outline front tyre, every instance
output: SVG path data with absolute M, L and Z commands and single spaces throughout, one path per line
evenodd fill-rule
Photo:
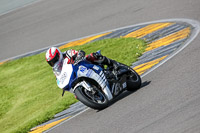
M 107 107 L 108 107 L 108 100 L 104 93 L 95 85 L 92 85 L 93 89 L 93 91 L 89 91 L 82 86 L 77 87 L 74 92 L 77 97 L 77 99 L 81 101 L 84 104 L 89 107 L 94 109 L 101 110 Z

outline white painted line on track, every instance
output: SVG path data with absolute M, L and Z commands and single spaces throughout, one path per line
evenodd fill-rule
M 17 7 L 4 12 L 5 13 L 1 13 L 0 16 L 4 15 L 17 10 L 31 5 L 39 2 L 43 0 L 36 0 L 34 1 L 26 4 L 22 4 L 22 5 Z
M 70 120 L 79 115 L 90 109 L 89 107 L 87 108 L 86 109 L 71 117 L 70 118 L 63 121 L 51 128 L 43 132 L 44 133 L 48 133 L 46 132 L 50 131 L 55 128 Z

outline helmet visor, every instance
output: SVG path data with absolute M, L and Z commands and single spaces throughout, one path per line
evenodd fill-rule
M 52 60 L 48 61 L 47 61 L 50 66 L 53 67 L 55 63 L 59 61 L 59 54 L 57 52 L 56 55 Z

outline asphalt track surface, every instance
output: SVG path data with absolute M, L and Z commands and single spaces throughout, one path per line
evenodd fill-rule
M 127 93 L 123 95 L 111 106 L 99 112 L 94 110 L 90 109 L 52 129 L 48 132 L 58 133 L 65 132 L 107 132 L 154 133 L 158 132 L 167 133 L 200 133 L 200 80 L 199 82 L 200 75 L 200 44 L 200 35 L 198 35 L 186 48 L 174 57 L 142 79 L 145 84 L 142 88 L 134 93 Z M 177 18 L 186 18 L 200 21 L 200 0 L 194 0 L 190 1 L 186 0 L 153 0 L 149 1 L 139 0 L 125 0 L 117 1 L 109 0 L 105 1 L 101 0 L 90 0 L 86 1 L 76 0 L 71 1 L 67 0 L 62 0 L 58 1 L 52 0 L 43 0 L 34 4 L 7 14 L 0 16 L 0 38 L 1 42 L 0 59 L 1 60 L 24 53 L 42 48 L 62 42 L 116 28 L 155 20 Z

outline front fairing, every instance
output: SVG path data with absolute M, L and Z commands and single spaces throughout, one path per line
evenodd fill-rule
M 54 72 L 56 76 L 57 80 L 57 84 L 59 88 L 67 90 L 71 89 L 73 83 L 77 78 L 83 76 L 81 75 L 77 75 L 77 74 L 80 70 L 83 71 L 85 70 L 82 70 L 83 67 L 87 69 L 88 67 L 88 69 L 93 67 L 94 65 L 90 63 L 87 61 L 82 61 L 75 65 L 71 64 L 68 64 L 66 60 L 64 60 L 61 71 L 59 66 L 59 69 L 58 70 Z
M 110 100 L 113 98 L 113 97 L 110 91 L 110 88 L 108 83 L 104 75 L 103 70 L 100 66 L 89 63 L 91 62 L 86 61 L 82 61 L 75 65 L 71 64 L 68 64 L 64 62 L 63 65 L 61 73 L 58 77 L 57 75 L 57 83 L 58 87 L 69 91 L 71 89 L 72 85 L 77 79 L 82 78 L 89 78 L 95 80 L 100 85 L 103 90 L 103 91 L 106 95 L 109 101 Z
M 57 83 L 58 87 L 62 89 L 63 89 L 63 88 L 67 90 L 70 89 L 69 84 L 70 86 L 70 81 L 71 81 L 73 77 L 74 79 L 74 75 L 73 72 L 74 74 L 73 64 L 67 64 L 66 60 L 64 60 L 63 64 L 62 69 L 59 75 L 56 75 Z

